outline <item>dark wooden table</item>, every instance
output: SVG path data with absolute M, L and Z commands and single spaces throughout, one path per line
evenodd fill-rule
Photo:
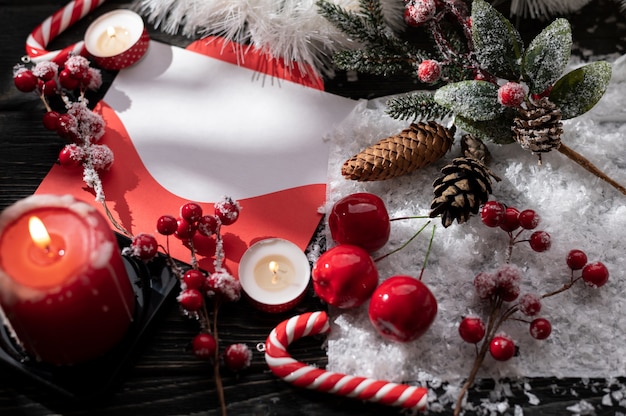
M 73 400 L 41 386 L 20 372 L 0 366 L 0 415 L 96 415 L 100 414 L 131 415 L 192 415 L 219 414 L 211 365 L 198 360 L 189 352 L 189 342 L 197 330 L 197 324 L 183 317 L 174 301 L 170 300 L 119 378 L 105 395 L 87 400 Z M 0 0 L 0 209 L 33 193 L 41 180 L 55 161 L 64 141 L 41 126 L 42 104 L 34 95 L 21 93 L 14 88 L 11 69 L 24 54 L 25 39 L 34 27 L 66 3 L 61 0 Z M 398 410 L 292 387 L 270 374 L 261 353 L 255 351 L 251 368 L 238 375 L 224 371 L 223 376 L 229 415 L 362 415 L 401 414 Z M 513 405 L 519 405 L 526 415 L 556 415 L 569 414 L 566 408 L 584 400 L 594 406 L 596 414 L 612 415 L 626 410 L 614 402 L 611 407 L 601 402 L 608 391 L 621 388 L 620 384 L 611 386 L 604 380 L 552 379 L 528 379 L 533 394 L 540 399 L 539 405 L 532 405 L 522 390 L 514 388 L 507 414 L 513 414 Z M 623 52 L 625 44 L 626 18 L 618 12 L 615 1 L 597 1 L 571 18 L 575 34 L 576 52 L 582 55 L 591 50 L 599 54 Z M 299 308 L 284 315 L 261 314 L 243 302 L 222 309 L 220 321 L 221 337 L 224 343 L 243 342 L 254 348 L 278 322 L 294 314 L 324 308 L 310 294 Z M 357 82 L 347 82 L 344 75 L 340 74 L 326 83 L 329 91 L 355 98 L 370 98 L 416 88 L 412 83 L 361 76 Z M 106 11 L 132 5 L 128 1 L 110 0 L 48 45 L 52 50 L 80 40 L 88 24 Z M 295 358 L 322 367 L 327 364 L 321 338 L 298 341 L 290 350 Z M 179 36 L 168 36 L 149 26 L 152 39 L 181 46 L 187 45 L 192 40 Z M 471 400 L 475 402 L 488 396 L 493 382 L 485 381 L 472 390 Z M 530 35 L 536 30 L 537 22 L 520 22 L 521 31 Z M 116 73 L 104 72 L 105 89 Z M 98 374 L 84 376 L 86 385 Z M 615 16 L 611 25 L 601 23 L 611 16 Z

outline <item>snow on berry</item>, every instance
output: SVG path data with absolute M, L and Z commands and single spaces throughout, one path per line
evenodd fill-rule
M 208 360 L 214 357 L 217 349 L 217 343 L 215 339 L 211 334 L 203 332 L 195 336 L 192 341 L 192 350 L 194 354 L 197 358 Z
M 421 81 L 427 83 L 432 83 L 437 81 L 441 76 L 441 66 L 437 61 L 433 60 L 424 60 L 419 64 L 418 69 L 418 76 Z
M 158 251 L 158 244 L 156 239 L 153 235 L 145 233 L 140 233 L 133 237 L 130 247 L 132 255 L 139 258 L 143 260 L 150 260 L 155 257 Z
M 241 283 L 229 273 L 225 271 L 219 271 L 210 274 L 207 278 L 206 285 L 208 295 L 219 295 L 224 299 L 228 301 L 234 302 L 239 300 L 241 296 Z
M 83 148 L 75 144 L 67 144 L 60 152 L 58 158 L 59 164 L 64 167 L 76 167 L 80 166 L 85 156 Z
M 94 91 L 98 90 L 102 84 L 102 78 L 101 71 L 95 68 L 89 68 L 86 76 L 83 77 L 82 81 L 84 86 L 88 89 Z
M 195 312 L 199 310 L 203 305 L 204 301 L 202 293 L 196 289 L 183 289 L 180 293 L 177 299 L 179 303 L 184 310 L 188 312 Z
M 87 74 L 90 64 L 88 59 L 83 56 L 79 55 L 72 55 L 65 61 L 64 65 L 64 69 L 68 71 L 71 76 L 76 79 L 81 79 Z
M 236 343 L 238 344 L 233 344 L 227 347 L 224 354 L 224 362 L 227 368 L 233 371 L 239 371 L 244 369 L 250 366 L 252 357 L 252 353 L 246 344 L 240 343 Z
M 32 70 L 34 75 L 42 80 L 47 81 L 51 80 L 58 74 L 59 65 L 51 61 L 41 61 L 36 64 Z
M 522 228 L 529 230 L 533 229 L 537 227 L 540 221 L 540 217 L 533 209 L 527 209 L 520 212 L 518 216 L 518 220 Z
M 498 102 L 503 105 L 507 107 L 518 107 L 522 104 L 524 100 L 526 95 L 526 91 L 523 85 L 515 82 L 508 82 L 498 88 Z
M 91 159 L 94 169 L 98 170 L 103 171 L 109 170 L 114 161 L 114 155 L 111 149 L 107 145 L 101 144 L 98 144 L 89 146 L 89 151 Z
M 180 214 L 182 218 L 191 223 L 197 222 L 202 216 L 203 212 L 202 207 L 198 204 L 194 202 L 189 202 L 182 205 L 180 209 Z
M 520 270 L 516 265 L 510 264 L 504 264 L 497 269 L 495 278 L 497 287 L 496 291 L 504 301 L 510 302 L 515 300 L 519 296 L 520 290 L 519 282 L 521 281 L 521 274 Z
M 495 275 L 490 273 L 485 272 L 481 272 L 475 276 L 473 284 L 479 298 L 483 299 L 487 299 L 495 293 L 497 284 Z
M 239 213 L 241 208 L 238 202 L 229 197 L 225 196 L 222 201 L 218 202 L 214 205 L 215 214 L 220 220 L 223 225 L 229 225 L 234 223 L 238 219 Z
M 435 0 L 413 0 L 406 3 L 404 16 L 406 23 L 412 26 L 419 26 L 431 20 L 436 15 L 436 5 Z
M 535 318 L 531 323 L 529 329 L 530 335 L 534 338 L 540 340 L 546 339 L 551 333 L 552 328 L 551 323 L 547 319 L 543 318 Z
M 30 92 L 34 91 L 37 87 L 38 81 L 37 77 L 33 74 L 31 70 L 26 68 L 22 66 L 17 66 L 14 70 L 13 76 L 14 78 L 14 83 L 17 89 L 23 92 Z
M 213 215 L 204 215 L 199 219 L 197 224 L 198 232 L 204 236 L 209 237 L 217 234 L 219 230 L 219 222 L 217 218 Z
M 540 312 L 541 308 L 541 301 L 540 297 L 535 294 L 531 293 L 526 293 L 520 297 L 519 302 L 518 300 L 518 305 L 520 312 L 528 316 L 532 316 L 536 315 Z
M 85 143 L 95 142 L 101 138 L 104 133 L 105 123 L 102 116 L 90 110 L 87 106 L 87 102 L 85 100 L 77 102 L 71 103 L 68 108 L 67 114 L 68 114 L 76 118 L 78 133 Z

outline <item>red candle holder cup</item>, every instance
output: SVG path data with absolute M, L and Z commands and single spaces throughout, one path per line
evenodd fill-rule
M 269 238 L 253 244 L 243 255 L 239 264 L 239 278 L 245 298 L 256 308 L 264 312 L 273 313 L 280 313 L 285 312 L 293 308 L 301 302 L 305 296 L 310 279 L 311 267 L 303 251 L 296 245 L 290 241 L 278 238 Z
M 131 66 L 140 60 L 148 50 L 150 38 L 142 18 L 136 13 L 129 10 L 119 9 L 105 14 L 96 19 L 88 28 L 85 34 L 84 43 L 85 49 L 100 68 L 108 70 L 119 70 Z

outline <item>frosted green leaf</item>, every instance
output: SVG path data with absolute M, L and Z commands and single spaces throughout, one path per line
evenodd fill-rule
M 513 134 L 511 127 L 513 123 L 512 118 L 505 114 L 493 120 L 485 121 L 473 121 L 459 116 L 455 117 L 455 123 L 458 128 L 477 137 L 486 142 L 491 142 L 502 145 L 509 144 L 514 142 Z
M 601 98 L 605 92 L 611 78 L 612 68 L 610 63 L 603 61 L 597 61 L 572 71 L 565 75 L 557 81 L 550 93 L 549 98 L 554 103 L 560 108 L 562 115 L 562 119 L 569 119 L 581 115 L 591 109 Z
M 516 80 L 520 78 L 521 70 L 521 59 L 523 52 L 523 44 L 520 34 L 506 18 L 491 5 L 484 0 L 474 0 L 472 4 L 472 37 L 477 58 L 482 67 L 494 75 L 511 80 Z
M 483 121 L 495 119 L 504 111 L 504 107 L 500 105 L 497 99 L 498 86 L 489 82 L 483 81 L 468 80 L 455 83 L 448 84 L 440 88 L 435 92 L 434 99 L 440 105 L 465 118 L 475 121 Z
M 571 29 L 569 23 L 566 19 L 557 19 L 540 33 L 530 44 L 524 54 L 523 61 L 523 68 L 524 76 L 527 80 L 530 86 L 531 93 L 541 94 L 558 79 L 564 71 L 568 63 L 570 57 L 572 44 L 572 38 Z

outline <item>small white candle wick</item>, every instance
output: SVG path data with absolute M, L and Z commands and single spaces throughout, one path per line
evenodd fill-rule
M 109 26 L 107 29 L 107 35 L 111 38 L 117 37 L 116 36 L 116 30 L 113 26 Z
M 272 277 L 271 282 L 273 285 L 277 284 L 279 280 L 279 276 L 277 274 L 279 270 L 280 272 L 280 267 L 278 263 L 275 261 L 270 261 L 269 264 L 269 268 L 272 273 Z

